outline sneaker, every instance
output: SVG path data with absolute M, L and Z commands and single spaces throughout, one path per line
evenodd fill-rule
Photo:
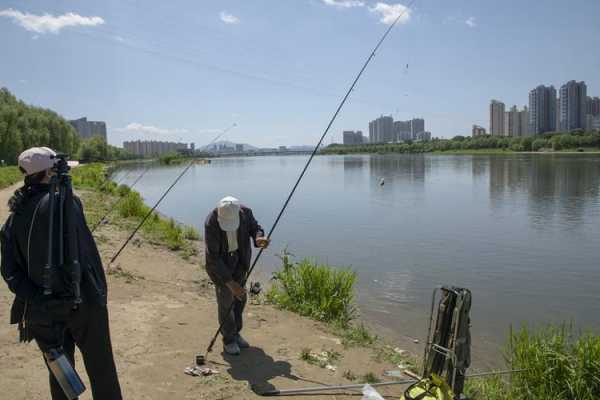
M 230 355 L 239 355 L 240 353 L 240 348 L 237 342 L 234 341 L 234 342 L 228 344 L 224 344 L 224 352 Z
M 238 334 L 236 337 L 236 341 L 240 349 L 249 348 L 250 346 L 250 345 L 242 336 Z

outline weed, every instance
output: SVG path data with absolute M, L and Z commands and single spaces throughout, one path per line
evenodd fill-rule
M 372 372 L 368 372 L 361 378 L 361 382 L 372 384 L 381 382 L 381 380 Z
M 354 381 L 358 378 L 357 377 L 351 370 L 347 370 L 343 372 L 343 377 L 350 381 Z
M 307 259 L 297 263 L 291 263 L 288 254 L 281 256 L 283 263 L 283 269 L 273 275 L 275 282 L 266 296 L 270 302 L 280 307 L 321 321 L 334 323 L 342 327 L 348 327 L 351 320 L 355 317 L 356 311 L 353 302 L 354 298 L 353 289 L 356 279 L 356 273 L 348 270 L 339 270 L 327 265 L 319 265 Z

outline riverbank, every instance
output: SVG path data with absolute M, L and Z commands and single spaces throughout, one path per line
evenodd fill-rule
M 505 154 L 509 152 L 560 152 L 564 151 L 581 153 L 592 152 L 600 152 L 600 132 L 596 131 L 587 132 L 579 131 L 574 131 L 567 133 L 555 132 L 523 137 L 513 137 L 490 135 L 483 135 L 474 137 L 456 136 L 451 139 L 444 139 L 436 138 L 424 141 L 408 141 L 400 143 L 369 143 L 353 145 L 333 144 L 320 151 L 321 154 L 362 154 L 371 153 L 375 154 L 396 153 L 435 153 L 466 154 Z
M 197 254 L 184 259 L 179 251 L 173 251 L 142 232 L 124 251 L 108 275 L 110 323 L 115 356 L 125 399 L 254 399 L 261 398 L 250 390 L 250 386 L 283 388 L 351 383 L 365 378 L 384 380 L 383 371 L 398 369 L 398 365 L 405 357 L 386 346 L 344 346 L 342 338 L 335 336 L 327 325 L 273 307 L 258 299 L 252 301 L 246 312 L 245 335 L 253 346 L 240 357 L 225 357 L 218 342 L 209 358 L 220 373 L 207 378 L 186 376 L 182 370 L 192 364 L 196 353 L 204 350 L 217 327 L 213 288 L 203 269 L 201 242 L 196 242 Z M 7 399 L 38 399 L 47 397 L 47 373 L 41 357 L 34 344 L 24 345 L 18 343 L 16 328 L 7 324 L 12 295 L 2 283 L 0 291 L 0 370 L 5 371 L 0 378 L 0 389 Z M 100 227 L 95 235 L 105 264 L 124 241 L 133 221 L 112 215 L 109 223 Z M 106 211 L 115 198 L 95 190 L 81 189 L 77 191 L 82 198 L 90 225 Z M 0 190 L 0 221 L 7 217 L 6 202 L 17 185 Z M 323 368 L 305 354 L 326 352 L 331 356 L 330 369 Z M 401 388 L 395 387 L 381 392 L 398 396 Z M 333 396 L 311 396 L 298 399 L 331 399 Z M 81 357 L 77 355 L 77 368 L 84 372 Z M 349 399 L 355 397 L 339 394 L 332 398 Z M 90 387 L 86 375 L 82 372 L 85 383 Z M 81 399 L 91 398 L 88 391 Z M 395 343 L 401 350 L 403 343 Z

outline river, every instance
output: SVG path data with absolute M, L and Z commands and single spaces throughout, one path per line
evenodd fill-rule
M 444 283 L 470 288 L 473 293 L 472 322 L 475 363 L 494 364 L 511 326 L 567 321 L 582 329 L 600 330 L 600 271 L 598 259 L 600 251 L 600 155 L 511 154 L 507 155 L 357 155 L 316 157 L 273 236 L 273 244 L 259 265 L 260 276 L 266 277 L 281 264 L 275 256 L 287 247 L 297 258 L 310 257 L 333 265 L 354 268 L 359 274 L 357 298 L 362 318 L 389 333 L 421 339 L 425 336 L 433 288 Z M 268 231 L 308 156 L 216 158 L 211 164 L 194 166 L 158 208 L 161 212 L 202 230 L 204 218 L 222 196 L 233 195 L 252 208 L 259 221 Z M 155 165 L 136 186 L 148 203 L 154 203 L 183 167 Z M 130 164 L 115 175 L 117 180 L 129 173 L 124 182 L 131 183 L 144 167 Z

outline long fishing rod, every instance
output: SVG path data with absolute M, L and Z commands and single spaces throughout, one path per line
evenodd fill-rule
M 416 0 L 412 0 L 410 4 L 399 14 L 380 39 L 370 54 L 341 101 L 338 106 L 301 172 L 267 236 L 269 241 L 280 220 L 287 207 L 313 159 L 320 147 L 322 143 L 353 90 L 380 47 L 388 36 L 391 31 L 410 8 Z M 224 320 L 220 325 L 213 337 L 206 351 L 204 358 L 199 361 L 205 361 L 209 353 L 211 352 L 225 322 Z M 258 253 L 244 279 L 241 286 L 244 287 L 251 274 L 262 254 L 264 249 L 262 247 Z M 228 314 L 232 310 L 237 300 L 234 300 L 229 309 Z
M 166 196 L 185 174 L 191 167 L 194 163 L 193 158 L 186 167 L 177 177 L 174 181 L 155 204 L 152 208 L 144 217 L 120 248 L 111 259 L 108 266 L 108 270 L 110 267 L 121 253 L 137 232 L 154 211 Z M 235 123 L 220 133 L 207 145 L 204 147 L 207 147 L 217 140 L 227 132 L 233 128 L 238 125 Z
M 359 389 L 364 387 L 365 383 L 360 384 L 355 384 L 332 386 L 319 386 L 302 388 L 288 389 L 275 389 L 262 392 L 257 392 L 258 395 L 266 397 L 275 396 L 281 396 L 303 394 L 314 393 L 337 390 L 346 390 Z M 464 377 L 466 378 L 478 378 L 490 376 L 504 375 L 526 371 L 526 369 L 518 369 L 514 370 L 495 371 L 480 373 L 469 374 Z M 408 380 L 404 380 L 369 384 L 370 386 L 375 387 L 412 384 L 417 383 L 419 379 L 412 379 Z
M 109 208 L 109 209 L 104 215 L 94 226 L 91 231 L 93 233 L 117 207 L 120 203 L 126 197 L 121 197 L 115 201 Z M 150 168 L 150 166 L 147 166 L 143 171 L 136 179 L 129 188 L 132 189 L 134 188 L 136 184 L 137 184 Z

